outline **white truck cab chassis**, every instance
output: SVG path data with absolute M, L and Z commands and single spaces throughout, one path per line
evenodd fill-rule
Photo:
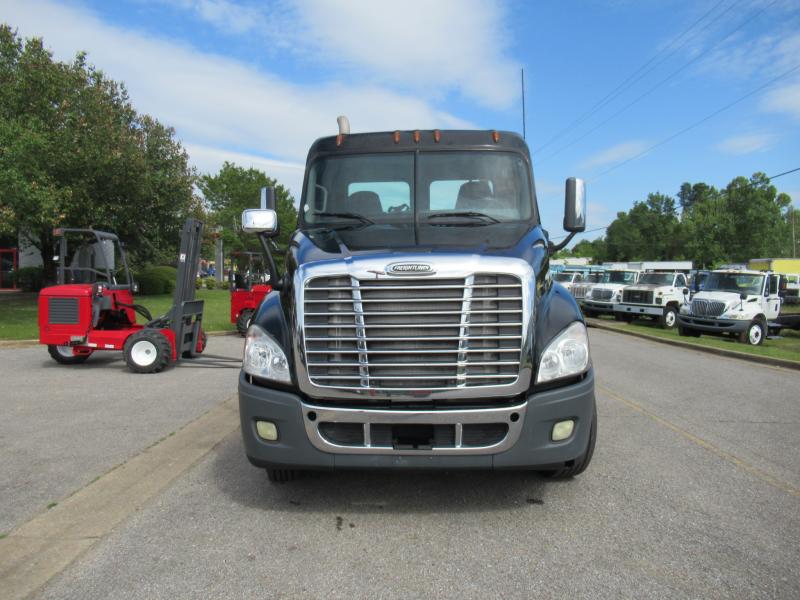
M 646 316 L 657 319 L 663 328 L 670 329 L 676 326 L 678 314 L 685 297 L 684 291 L 688 289 L 686 277 L 682 272 L 648 272 L 642 274 L 636 284 L 623 288 L 621 302 L 614 304 L 614 315 L 617 320 L 629 322 L 638 317 Z

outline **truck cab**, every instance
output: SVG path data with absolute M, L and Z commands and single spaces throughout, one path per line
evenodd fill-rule
M 703 291 L 697 293 L 682 305 L 678 319 L 679 335 L 697 337 L 703 334 L 729 334 L 738 338 L 740 342 L 755 345 L 762 344 L 768 333 L 770 321 L 778 317 L 782 301 L 780 287 L 780 275 L 769 271 L 721 269 L 711 272 L 705 282 Z
M 614 314 L 616 319 L 629 322 L 636 318 L 644 316 L 654 318 L 667 330 L 675 327 L 679 310 L 684 301 L 685 295 L 688 291 L 686 275 L 681 272 L 648 272 L 641 274 L 637 283 L 623 288 L 620 302 L 614 305 Z
M 603 282 L 593 286 L 590 292 L 586 294 L 583 303 L 583 313 L 589 317 L 595 317 L 601 314 L 614 315 L 614 305 L 622 300 L 622 289 L 627 286 L 636 284 L 642 271 L 634 269 L 612 269 L 606 272 Z
M 287 481 L 303 470 L 364 469 L 533 469 L 568 478 L 588 467 L 596 437 L 594 379 L 586 329 L 579 307 L 565 289 L 547 276 L 550 255 L 564 245 L 553 246 L 541 226 L 528 147 L 518 134 L 494 131 L 405 131 L 353 134 L 346 132 L 317 140 L 309 151 L 298 223 L 289 243 L 284 277 L 272 279 L 275 290 L 266 296 L 248 329 L 239 388 L 241 424 L 246 454 L 252 464 L 265 468 L 271 481 Z M 564 227 L 573 234 L 586 226 L 583 181 L 567 179 Z M 242 229 L 264 236 L 276 234 L 276 214 L 268 209 L 245 211 Z

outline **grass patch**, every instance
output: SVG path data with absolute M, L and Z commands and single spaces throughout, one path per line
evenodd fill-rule
M 47 505 L 47 509 L 51 509 L 57 506 L 58 503 L 54 502 L 51 503 Z
M 612 317 L 603 316 L 599 319 L 605 324 L 621 330 L 630 330 L 640 333 L 702 346 L 714 347 L 732 351 L 796 361 L 800 361 L 800 331 L 784 329 L 780 338 L 767 338 L 761 346 L 753 346 L 741 343 L 731 337 L 725 336 L 702 335 L 700 338 L 680 337 L 676 328 L 669 330 L 662 329 L 656 322 L 638 318 L 629 324 L 615 321 Z
M 26 293 L 0 294 L 0 340 L 38 339 L 38 295 Z M 234 330 L 236 326 L 229 322 L 230 312 L 230 293 L 225 290 L 211 290 L 203 289 L 197 291 L 197 298 L 204 300 L 204 310 L 203 325 L 205 331 L 221 331 Z M 166 313 L 172 303 L 172 295 L 136 296 L 135 302 L 148 308 L 154 317 Z M 143 322 L 143 318 L 137 315 L 139 324 Z

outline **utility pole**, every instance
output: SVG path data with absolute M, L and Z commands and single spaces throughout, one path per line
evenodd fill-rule
M 523 135 L 523 139 L 526 139 L 526 120 L 525 97 L 524 69 L 521 67 L 521 87 L 522 109 L 522 115 Z

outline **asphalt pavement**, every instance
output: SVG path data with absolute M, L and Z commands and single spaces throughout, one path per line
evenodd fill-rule
M 176 366 L 156 375 L 133 374 L 127 368 L 120 352 L 98 352 L 82 365 L 60 365 L 50 357 L 45 346 L 0 349 L 0 457 L 0 534 L 9 532 L 12 528 L 144 450 L 235 393 L 239 368 L 199 367 L 197 362 L 183 361 Z M 232 336 L 210 337 L 208 352 L 241 360 L 244 339 Z
M 594 459 L 587 472 L 570 481 L 550 481 L 532 473 L 420 473 L 354 472 L 315 474 L 286 485 L 273 485 L 245 459 L 238 432 L 228 435 L 201 460 L 97 543 L 38 592 L 38 598 L 248 598 L 257 597 L 284 598 L 567 598 L 800 598 L 800 373 L 675 348 L 604 331 L 589 331 L 598 385 L 599 439 Z M 204 390 L 221 402 L 234 389 L 228 372 L 212 385 L 213 371 L 202 376 Z M 114 446 L 112 437 L 95 447 L 72 449 L 90 456 Z M 3 430 L 3 443 L 18 435 L 16 427 Z M 160 423 L 149 408 L 138 420 Z M 174 407 L 173 422 L 160 425 L 162 433 L 181 420 Z M 1 497 L 4 512 L 11 498 Z

